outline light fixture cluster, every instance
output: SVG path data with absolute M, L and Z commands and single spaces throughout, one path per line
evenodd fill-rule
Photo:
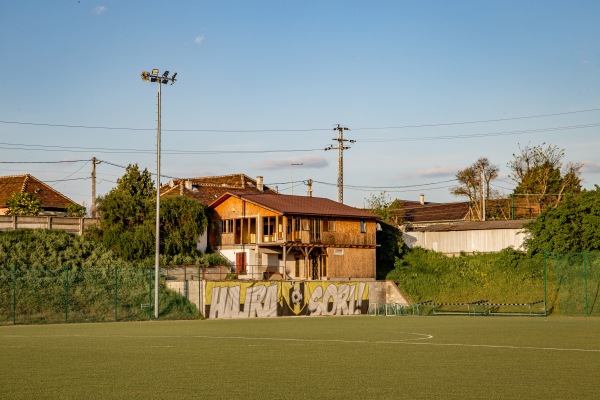
M 175 83 L 176 79 L 177 73 L 174 73 L 172 77 L 169 77 L 169 71 L 165 71 L 161 77 L 158 69 L 153 69 L 151 73 L 146 71 L 141 73 L 141 77 L 143 81 L 157 82 L 158 81 L 163 84 L 167 84 L 170 80 L 171 85 Z

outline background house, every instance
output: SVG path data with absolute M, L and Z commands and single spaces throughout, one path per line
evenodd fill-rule
M 263 184 L 263 177 L 258 176 L 255 180 L 243 174 L 231 174 L 227 175 L 179 179 L 170 181 L 168 184 L 161 187 L 161 197 L 182 195 L 192 198 L 205 205 L 208 205 L 227 192 L 234 193 L 238 192 L 242 193 L 257 192 L 274 194 L 278 193 Z
M 67 206 L 77 204 L 70 199 L 34 177 L 31 174 L 21 175 L 0 177 L 0 215 L 6 215 L 8 211 L 7 199 L 11 198 L 15 193 L 28 193 L 34 195 L 40 202 L 43 210 L 42 215 L 55 216 L 67 216 Z
M 283 279 L 321 280 L 375 279 L 376 265 L 376 215 L 324 198 L 251 192 L 243 193 L 233 193 L 227 192 L 208 206 L 213 212 L 213 224 L 209 236 L 209 244 L 230 260 L 241 278 L 262 279 L 273 276 Z

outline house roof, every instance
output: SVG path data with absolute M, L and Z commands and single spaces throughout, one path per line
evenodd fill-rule
M 283 215 L 308 215 L 338 217 L 356 218 L 365 219 L 377 219 L 377 216 L 364 210 L 345 205 L 329 199 L 316 197 L 299 196 L 264 193 L 248 192 L 227 192 L 211 203 L 209 207 L 214 208 L 229 198 L 234 197 L 244 200 Z
M 469 221 L 444 224 L 439 224 L 416 228 L 413 230 L 420 232 L 443 232 L 454 231 L 477 230 L 487 230 L 510 229 L 523 229 L 525 224 L 532 221 L 530 218 L 526 220 L 509 220 L 487 221 Z
M 39 200 L 43 209 L 64 209 L 70 204 L 75 204 L 75 202 L 31 175 L 25 174 L 26 175 L 5 176 L 0 178 L 0 208 L 7 208 L 7 199 L 11 198 L 16 193 L 28 193 L 33 195 Z
M 412 223 L 422 223 L 440 221 L 458 221 L 466 219 L 469 216 L 470 206 L 468 202 L 443 203 L 431 203 L 427 202 L 423 204 L 417 201 L 403 201 L 403 206 L 405 214 L 404 217 L 405 221 Z
M 243 174 L 231 174 L 227 175 L 190 178 L 171 181 L 169 184 L 161 186 L 161 196 L 183 195 L 194 199 L 203 204 L 208 205 L 227 192 L 236 193 L 247 193 L 247 192 L 276 194 L 276 192 L 264 185 L 262 191 L 259 191 L 257 181 Z

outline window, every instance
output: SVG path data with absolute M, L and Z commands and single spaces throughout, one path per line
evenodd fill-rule
M 360 224 L 361 233 L 366 233 L 366 221 L 361 219 Z
M 231 220 L 222 220 L 221 232 L 224 233 L 232 233 L 234 224 L 232 223 L 235 221 Z
M 335 230 L 335 222 L 333 219 L 325 218 L 323 220 L 323 231 L 330 232 L 334 232 Z
M 301 226 L 301 219 L 298 217 L 288 217 L 288 223 L 287 228 L 288 240 L 290 240 L 295 241 L 293 240 L 299 241 L 301 238 L 301 232 L 300 234 Z
M 266 242 L 270 242 L 275 241 L 275 227 L 277 222 L 277 218 L 273 216 L 269 217 L 263 217 L 263 240 Z
M 310 221 L 310 233 L 311 241 L 320 241 L 321 239 L 321 219 L 319 218 L 311 218 Z

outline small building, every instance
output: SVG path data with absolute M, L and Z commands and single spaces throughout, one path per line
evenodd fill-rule
M 33 195 L 40 201 L 43 211 L 41 215 L 48 216 L 66 216 L 68 206 L 76 203 L 51 187 L 29 174 L 24 175 L 6 176 L 0 178 L 0 215 L 5 215 L 9 212 L 8 207 L 7 200 L 18 193 L 28 193 Z
M 208 243 L 231 261 L 240 279 L 325 280 L 376 279 L 376 240 L 377 218 L 374 214 L 323 198 L 255 192 L 227 192 L 211 203 L 208 208 L 213 212 L 213 223 L 209 232 Z

